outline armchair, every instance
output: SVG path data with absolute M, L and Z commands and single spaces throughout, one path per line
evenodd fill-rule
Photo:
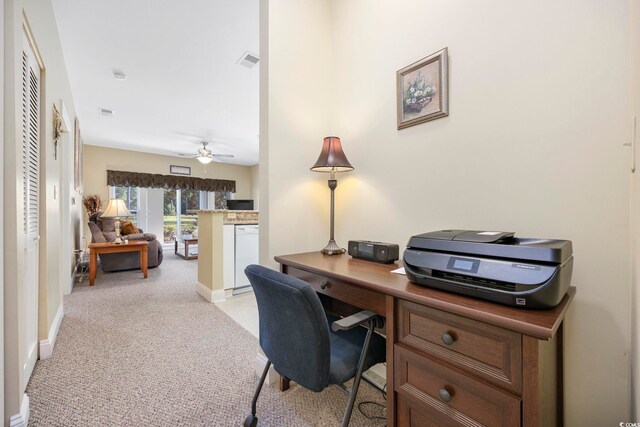
M 138 253 L 115 253 L 113 254 L 99 254 L 101 267 L 104 272 L 109 272 L 141 268 Z M 90 216 L 88 225 L 91 232 L 92 238 L 91 242 L 113 242 L 115 239 L 115 226 L 113 218 L 100 218 L 101 212 L 97 212 Z M 148 251 L 148 268 L 154 268 L 160 265 L 163 259 L 163 251 L 162 244 L 157 240 L 155 235 L 151 233 L 145 233 L 139 228 L 140 233 L 126 235 L 121 237 L 131 240 L 145 240 L 149 242 Z
M 370 311 L 363 311 L 342 319 L 325 313 L 319 298 L 311 286 L 302 280 L 256 265 L 250 265 L 244 270 L 254 290 L 259 310 L 259 325 L 260 345 L 268 359 L 253 398 L 251 412 L 244 422 L 244 427 L 257 427 L 256 407 L 259 394 L 271 364 L 279 374 L 312 391 L 319 392 L 331 384 L 340 385 L 354 377 L 353 384 L 341 426 L 348 426 L 363 372 L 378 363 L 385 361 L 386 339 L 374 333 L 374 327 L 382 325 L 382 318 Z M 361 328 L 361 324 L 367 324 L 367 329 Z

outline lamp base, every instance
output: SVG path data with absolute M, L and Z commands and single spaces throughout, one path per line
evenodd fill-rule
M 325 248 L 323 248 L 320 252 L 326 255 L 337 255 L 345 253 L 347 251 L 343 248 L 340 248 L 337 244 L 334 239 L 330 239 L 328 243 Z

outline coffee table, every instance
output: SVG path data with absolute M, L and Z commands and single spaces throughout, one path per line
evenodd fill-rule
M 88 246 L 90 255 L 89 270 L 89 278 L 90 286 L 94 286 L 97 270 L 97 255 L 100 254 L 116 253 L 131 252 L 139 252 L 140 256 L 140 262 L 141 270 L 145 279 L 148 277 L 148 242 L 136 240 L 121 244 L 111 243 L 92 243 Z
M 176 239 L 175 244 L 175 251 L 174 249 L 175 254 L 181 257 L 186 260 L 190 260 L 197 259 L 198 255 L 190 254 L 189 249 L 190 245 L 198 245 L 198 238 L 188 237 L 190 238 L 184 238 L 180 239 L 184 242 L 184 255 L 179 252 L 178 243 L 179 245 L 178 239 Z

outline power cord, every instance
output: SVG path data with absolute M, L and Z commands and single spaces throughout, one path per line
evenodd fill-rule
M 365 417 L 370 420 L 386 420 L 386 416 L 374 415 L 365 413 L 365 410 L 362 408 L 366 405 L 371 405 L 374 407 L 378 407 L 382 408 L 383 414 L 386 410 L 386 406 L 381 404 L 377 402 L 369 401 L 363 401 L 358 404 L 358 409 L 361 414 Z
M 386 420 L 386 406 L 377 402 L 371 401 L 363 401 L 358 404 L 358 409 L 361 414 L 366 418 L 370 420 Z M 377 407 L 382 408 L 382 413 L 385 414 L 384 416 L 379 415 L 367 414 L 364 408 L 368 405 L 371 407 Z M 385 384 L 382 390 L 382 397 L 386 402 L 386 392 L 387 384 Z

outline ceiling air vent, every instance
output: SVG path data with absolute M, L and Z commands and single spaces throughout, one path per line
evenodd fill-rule
M 247 51 L 242 56 L 237 63 L 248 68 L 252 68 L 259 62 L 259 58 L 258 55 L 251 53 Z
M 112 116 L 114 115 L 114 111 L 110 109 L 104 108 L 100 108 L 99 110 L 102 115 L 108 116 Z

